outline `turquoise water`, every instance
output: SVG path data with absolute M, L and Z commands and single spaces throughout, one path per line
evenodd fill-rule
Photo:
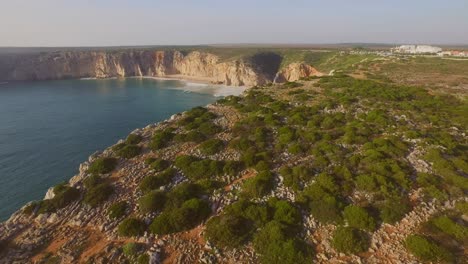
M 43 81 L 38 82 L 0 83 L 0 220 L 4 220 L 28 201 L 42 199 L 48 188 L 70 178 L 77 173 L 79 164 L 86 160 L 88 156 L 97 150 L 101 150 L 113 144 L 119 139 L 123 138 L 136 128 L 142 127 L 166 119 L 175 113 L 187 110 L 193 107 L 210 103 L 217 99 L 210 94 L 188 93 L 183 90 L 184 83 L 176 81 L 129 78 L 127 79 Z

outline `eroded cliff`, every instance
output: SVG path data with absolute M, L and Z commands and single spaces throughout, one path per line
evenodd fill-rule
M 276 75 L 282 76 L 275 81 L 293 81 L 303 77 L 317 74 L 316 70 L 309 65 L 298 63 L 280 70 L 281 57 L 272 53 L 265 53 L 257 54 L 247 58 L 241 58 L 229 60 L 221 60 L 219 56 L 208 52 L 200 51 L 185 52 L 176 50 L 115 50 L 113 51 L 69 51 L 47 52 L 5 57 L 0 57 L 0 80 L 43 80 L 77 78 L 99 78 L 144 76 L 165 77 L 196 78 L 208 82 L 236 86 L 249 86 L 260 85 L 274 81 Z

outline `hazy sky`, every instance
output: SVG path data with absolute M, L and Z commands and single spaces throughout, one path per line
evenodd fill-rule
M 167 1 L 151 0 L 0 0 L 0 46 L 77 46 L 202 44 L 225 43 L 333 43 L 352 42 L 468 44 L 468 0 L 287 0 L 173 0 Z

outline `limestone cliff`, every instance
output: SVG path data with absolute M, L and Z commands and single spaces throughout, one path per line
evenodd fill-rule
M 287 66 L 277 73 L 275 77 L 273 82 L 276 83 L 282 83 L 288 81 L 295 81 L 300 79 L 303 78 L 311 76 L 320 76 L 324 75 L 311 66 L 304 63 L 295 62 L 297 63 L 292 63 Z
M 200 51 L 183 52 L 176 50 L 115 50 L 111 51 L 69 51 L 47 52 L 6 57 L 0 57 L 0 80 L 43 80 L 77 78 L 97 78 L 143 76 L 191 78 L 197 78 L 207 82 L 237 86 L 253 86 L 273 82 L 273 78 L 279 67 L 279 60 L 268 58 L 271 54 L 256 55 L 252 59 L 242 58 L 223 61 L 216 55 L 208 52 Z M 278 72 L 276 82 L 291 81 L 317 73 L 315 69 L 308 65 L 302 64 L 293 64 Z

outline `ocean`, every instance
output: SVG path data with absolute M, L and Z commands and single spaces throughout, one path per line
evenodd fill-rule
M 0 221 L 4 221 L 14 212 L 29 201 L 42 199 L 48 188 L 69 179 L 76 174 L 80 163 L 87 160 L 88 156 L 98 150 L 102 150 L 124 138 L 133 130 L 168 118 L 173 114 L 214 102 L 216 93 L 225 95 L 216 88 L 174 80 L 160 80 L 140 78 L 124 78 L 118 79 L 41 81 L 33 82 L 4 82 L 0 84 Z

